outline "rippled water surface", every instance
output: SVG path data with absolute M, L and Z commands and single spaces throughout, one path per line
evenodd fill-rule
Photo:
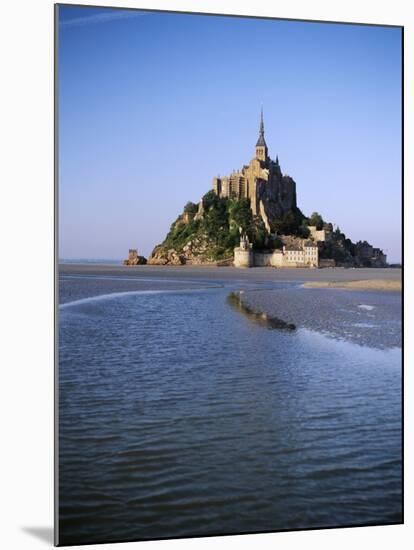
M 98 299 L 80 298 L 60 308 L 60 544 L 67 544 L 349 525 L 401 522 L 401 349 L 380 350 L 338 341 L 300 327 L 295 330 L 270 330 L 228 305 L 229 288 L 217 288 L 121 293 Z

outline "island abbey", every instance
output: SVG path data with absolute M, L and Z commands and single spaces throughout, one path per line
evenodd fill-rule
M 386 265 L 386 257 L 380 249 L 376 249 L 364 241 L 354 244 L 338 228 L 334 230 L 332 224 L 324 222 L 321 216 L 316 212 L 308 219 L 297 206 L 296 183 L 289 175 L 282 173 L 278 157 L 271 160 L 265 138 L 263 109 L 260 116 L 259 135 L 255 145 L 254 156 L 248 164 L 226 176 L 213 177 L 212 189 L 205 194 L 198 203 L 188 202 L 182 213 L 171 226 L 170 230 L 163 242 L 155 247 L 147 263 L 157 265 L 209 264 L 222 265 L 233 265 L 237 267 L 269 266 L 274 267 L 332 267 L 336 265 L 380 267 Z M 146 261 L 139 256 L 136 249 L 131 249 L 125 265 L 137 265 Z
M 296 183 L 290 176 L 282 174 L 278 157 L 273 161 L 269 156 L 264 134 L 263 110 L 262 109 L 260 122 L 259 135 L 255 149 L 255 155 L 248 165 L 244 165 L 241 169 L 232 173 L 228 176 L 213 178 L 213 190 L 220 197 L 249 198 L 250 202 L 252 213 L 262 218 L 267 230 L 271 231 L 270 225 L 273 219 L 281 218 L 286 213 L 296 208 Z

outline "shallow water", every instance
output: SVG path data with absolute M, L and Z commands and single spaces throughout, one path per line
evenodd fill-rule
M 141 292 L 147 288 L 97 299 L 72 291 L 67 279 L 65 292 L 78 298 L 60 309 L 60 544 L 95 542 L 366 524 L 401 522 L 401 358 L 399 349 L 380 350 L 335 340 L 303 328 L 292 330 L 271 330 L 229 306 L 226 299 L 231 289 L 219 287 L 185 290 L 163 286 L 169 292 Z

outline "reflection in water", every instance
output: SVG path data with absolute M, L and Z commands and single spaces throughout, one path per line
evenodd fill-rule
M 257 312 L 242 302 L 241 295 L 243 291 L 229 293 L 227 299 L 227 303 L 232 307 L 245 315 L 252 321 L 257 324 L 267 328 L 281 330 L 295 330 L 296 328 L 295 324 L 286 322 L 263 312 Z

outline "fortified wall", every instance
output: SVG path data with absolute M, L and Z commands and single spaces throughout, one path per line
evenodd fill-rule
M 285 246 L 281 249 L 260 251 L 253 250 L 252 245 L 249 241 L 247 235 L 241 235 L 240 242 L 240 246 L 234 249 L 234 266 L 239 268 L 258 267 L 274 267 L 279 268 L 288 267 L 293 268 L 306 267 L 319 268 L 319 258 L 318 245 L 314 242 L 305 240 L 295 246 L 291 245 Z
M 318 230 L 316 226 L 309 225 L 308 228 L 309 229 L 311 238 L 315 241 L 320 242 L 326 242 L 330 240 L 331 240 L 332 235 L 331 231 L 328 230 L 324 228 Z

